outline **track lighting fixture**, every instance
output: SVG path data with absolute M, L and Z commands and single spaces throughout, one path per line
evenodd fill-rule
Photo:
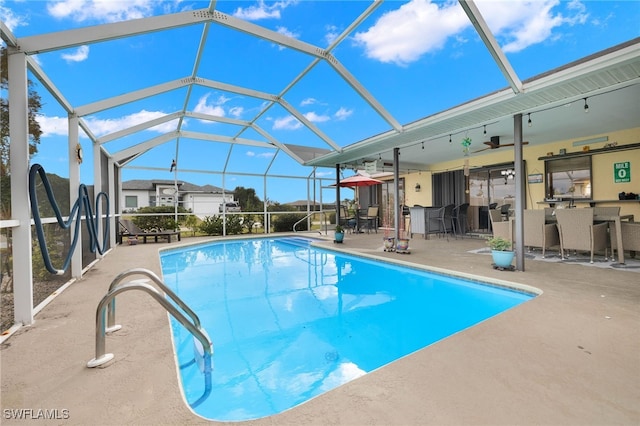
M 486 125 L 483 125 L 483 134 L 486 135 L 487 133 L 486 129 Z
M 451 134 L 449 136 L 449 144 L 451 144 L 452 143 Z
M 589 107 L 587 103 L 587 98 L 584 98 L 584 112 L 587 113 L 589 112 Z
M 422 143 L 422 150 L 424 150 L 424 140 Z
M 532 121 L 530 115 L 532 114 L 528 113 L 528 127 L 532 127 Z

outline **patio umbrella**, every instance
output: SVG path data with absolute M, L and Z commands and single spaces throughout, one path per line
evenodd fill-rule
M 359 206 L 358 196 L 357 192 L 354 188 L 360 187 L 371 186 L 380 184 L 384 183 L 383 181 L 362 175 L 358 174 L 347 178 L 342 179 L 339 183 L 339 187 L 349 187 L 354 189 L 356 197 L 356 206 Z M 359 228 L 359 214 L 360 213 L 356 212 L 356 227 Z M 336 186 L 334 183 L 330 186 Z
M 343 179 L 339 183 L 339 187 L 353 187 L 370 186 L 384 183 L 383 181 L 365 176 L 364 175 L 356 174 L 356 175 Z M 335 187 L 335 184 L 331 185 Z

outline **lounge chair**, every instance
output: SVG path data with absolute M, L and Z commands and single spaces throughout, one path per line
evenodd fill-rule
M 157 243 L 159 238 L 166 238 L 170 244 L 173 236 L 177 236 L 178 241 L 181 241 L 180 231 L 168 230 L 162 230 L 153 232 L 147 232 L 141 229 L 130 220 L 122 219 L 119 222 L 120 237 L 128 239 L 130 245 L 137 243 L 137 240 L 140 236 L 146 245 L 148 238 L 152 238 Z

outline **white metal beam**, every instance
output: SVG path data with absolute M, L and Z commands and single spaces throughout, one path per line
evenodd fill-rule
M 252 125 L 248 121 L 229 118 L 227 117 L 215 116 L 208 114 L 193 112 L 186 112 L 183 116 L 193 118 L 200 120 L 219 122 L 227 124 L 242 126 L 248 126 Z
M 262 135 L 268 140 L 275 146 L 281 150 L 285 151 L 289 155 L 294 159 L 301 164 L 304 164 L 304 160 L 299 157 L 283 144 L 278 141 L 274 138 L 258 125 L 254 123 L 252 126 L 253 129 Z M 270 166 L 266 169 L 268 170 Z
M 33 323 L 33 301 L 32 246 L 31 215 L 29 197 L 29 143 L 28 120 L 28 87 L 26 55 L 18 52 L 8 55 L 7 61 L 8 83 L 8 98 L 11 110 L 17 112 L 9 114 L 9 133 L 11 141 L 9 151 L 11 166 L 11 218 L 19 221 L 19 225 L 11 229 L 13 244 L 12 251 L 13 257 L 12 262 L 14 286 L 14 322 L 29 325 Z M 16 49 L 9 47 L 10 52 Z
M 110 134 L 101 137 L 97 139 L 97 143 L 102 144 L 109 142 L 152 127 L 174 120 L 182 116 L 182 113 L 178 112 L 175 112 L 158 118 L 150 120 Z
M 326 62 L 333 67 L 352 88 L 386 121 L 398 132 L 402 132 L 402 126 L 367 90 L 333 55 L 327 53 L 326 58 Z
M 275 147 L 268 143 L 261 141 L 239 138 L 234 138 L 232 137 L 198 132 L 184 131 L 179 132 L 181 137 L 186 138 L 208 141 L 244 145 L 254 146 L 256 147 L 273 149 Z
M 206 9 L 197 10 L 164 15 L 106 24 L 92 26 L 56 32 L 24 37 L 19 39 L 19 45 L 26 54 L 34 54 L 99 42 L 158 31 L 196 24 L 210 21 L 213 14 Z
M 278 102 L 293 115 L 301 122 L 310 130 L 323 140 L 335 150 L 341 153 L 342 148 L 338 145 L 330 138 L 309 120 L 286 101 L 283 99 L 279 99 Z
M 194 82 L 193 78 L 189 77 L 183 79 L 175 80 L 164 83 L 139 90 L 126 93 L 121 95 L 106 99 L 82 106 L 76 108 L 75 113 L 79 116 L 85 116 L 104 110 L 133 102 L 142 99 L 157 95 L 166 92 L 178 89 Z
M 213 22 L 263 39 L 267 40 L 316 57 L 322 57 L 324 53 L 324 49 L 301 41 L 296 39 L 251 23 L 217 11 L 213 12 Z
M 216 81 L 200 78 L 197 79 L 197 84 L 202 86 L 216 89 L 238 94 L 240 94 L 256 98 L 272 101 L 277 101 L 277 96 L 272 94 L 267 93 L 254 90 L 239 86 L 223 83 Z
M 133 156 L 136 156 L 141 154 L 156 146 L 160 145 L 167 142 L 172 139 L 179 137 L 179 132 L 171 132 L 164 134 L 146 141 L 117 152 L 113 154 L 114 161 L 119 162 Z
M 70 102 L 68 102 L 62 93 L 58 89 L 41 68 L 34 58 L 27 57 L 27 64 L 32 73 L 41 83 L 58 102 L 65 110 L 68 114 L 73 112 L 73 107 Z
M 523 92 L 523 85 L 503 52 L 494 36 L 476 5 L 474 0 L 458 0 L 461 6 L 465 12 L 489 51 L 494 60 L 507 80 L 515 94 Z

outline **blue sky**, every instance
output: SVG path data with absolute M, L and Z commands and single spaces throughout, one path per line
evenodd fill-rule
M 405 124 L 508 86 L 457 1 L 386 1 L 331 52 L 399 123 Z M 636 37 L 640 36 L 640 1 L 572 1 L 538 0 L 534 1 L 477 1 L 478 6 L 516 72 L 522 80 Z M 37 55 L 39 64 L 74 107 L 192 75 L 202 25 L 197 25 Z M 229 145 L 181 138 L 178 148 L 174 139 L 136 159 L 123 173 L 123 179 L 173 179 L 168 168 L 178 149 L 179 179 L 199 184 L 254 187 L 262 199 L 264 179 L 244 176 L 248 173 L 269 174 L 307 176 L 312 170 L 299 165 L 282 151 L 273 158 L 275 150 L 248 146 L 235 146 L 229 155 Z M 277 95 L 314 60 L 309 56 L 218 25 L 212 25 L 197 76 Z M 67 0 L 61 1 L 0 1 L 0 16 L 17 37 L 47 33 L 106 23 L 205 8 L 210 2 L 138 0 L 122 1 Z M 391 128 L 328 64 L 321 62 L 283 97 L 339 146 L 345 146 Z M 324 49 L 371 4 L 365 1 L 282 1 L 218 1 L 217 10 Z M 186 97 L 186 88 L 84 117 L 97 137 L 183 109 Z M 68 177 L 66 112 L 38 85 L 44 104 L 40 121 L 44 133 L 39 152 L 32 161 L 41 163 L 47 171 Z M 263 100 L 198 86 L 189 97 L 186 110 L 251 121 L 264 106 Z M 255 122 L 270 135 L 284 143 L 323 148 L 331 148 L 282 107 L 272 106 Z M 269 198 L 283 203 L 305 197 L 306 181 L 274 178 L 267 181 Z M 175 121 L 104 145 L 111 153 L 175 129 Z M 238 126 L 188 119 L 183 130 L 237 136 Z M 93 183 L 90 142 L 81 134 L 86 160 L 81 167 L 82 183 Z M 243 138 L 265 141 L 263 136 L 251 130 L 239 135 Z M 231 173 L 224 182 L 216 172 L 225 166 Z M 320 174 L 335 180 L 335 170 L 320 170 Z M 325 201 L 333 201 L 334 194 L 324 191 Z

